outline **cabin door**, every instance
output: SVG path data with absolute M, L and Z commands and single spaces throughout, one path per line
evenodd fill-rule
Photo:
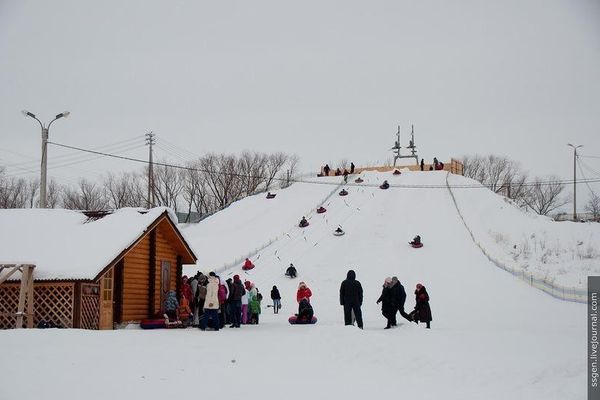
M 113 269 L 110 269 L 101 280 L 101 289 L 100 312 L 99 329 L 113 329 L 113 302 L 114 294 L 113 273 Z
M 167 261 L 161 261 L 161 279 L 160 284 L 161 288 L 160 292 L 161 296 L 161 302 L 160 306 L 161 314 L 165 313 L 165 302 L 168 293 L 170 289 L 170 277 L 171 263 Z

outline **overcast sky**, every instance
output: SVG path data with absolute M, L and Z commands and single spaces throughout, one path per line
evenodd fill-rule
M 428 160 L 436 156 L 442 161 L 474 153 L 506 155 L 522 164 L 532 175 L 572 177 L 572 150 L 566 143 L 583 144 L 582 155 L 600 157 L 600 0 L 406 1 L 148 1 L 48 1 L 0 0 L 0 162 L 12 176 L 38 176 L 40 152 L 40 129 L 36 122 L 21 115 L 25 108 L 47 121 L 61 111 L 70 110 L 70 117 L 53 123 L 49 140 L 70 145 L 116 151 L 132 157 L 148 157 L 142 136 L 150 130 L 157 134 L 157 155 L 178 162 L 209 152 L 280 151 L 299 154 L 303 170 L 317 170 L 321 164 L 347 159 L 359 166 L 380 164 L 390 157 L 397 125 L 401 126 L 403 144 L 407 144 L 410 125 L 414 124 L 419 155 Z M 80 175 L 93 178 L 115 169 L 140 169 L 139 165 L 101 158 L 92 162 L 72 163 L 89 158 L 53 146 L 49 148 L 49 175 L 64 183 L 74 183 Z M 585 158 L 587 178 L 600 177 L 600 158 Z

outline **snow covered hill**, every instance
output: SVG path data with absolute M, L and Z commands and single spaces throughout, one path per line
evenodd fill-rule
M 86 393 L 86 399 L 127 398 L 165 399 L 198 393 L 208 397 L 277 399 L 394 397 L 428 399 L 583 399 L 586 389 L 584 344 L 586 340 L 585 305 L 555 299 L 496 267 L 474 244 L 457 211 L 449 191 L 445 187 L 445 172 L 405 173 L 399 176 L 380 173 L 365 173 L 363 185 L 347 185 L 348 197 L 332 196 L 324 200 L 338 186 L 298 184 L 279 192 L 274 201 L 258 196 L 239 202 L 195 227 L 186 227 L 186 234 L 199 254 L 201 267 L 218 267 L 257 249 L 256 268 L 244 274 L 238 266 L 222 271 L 222 277 L 237 274 L 256 283 L 265 296 L 260 325 L 206 333 L 195 329 L 147 332 L 134 329 L 109 332 L 64 331 L 0 331 L 6 349 L 0 363 L 0 375 L 13 385 L 0 385 L 0 398 L 37 399 L 44 389 L 56 390 L 66 384 L 81 390 L 94 385 L 94 377 L 101 376 L 112 384 Z M 418 282 L 428 287 L 433 315 L 432 329 L 399 320 L 398 328 L 387 330 L 377 302 L 384 278 L 396 275 L 407 289 L 407 311 L 414 305 L 414 287 Z M 364 330 L 344 326 L 338 288 L 348 269 L 354 269 L 364 288 Z M 499 200 L 490 191 L 466 191 L 454 194 L 466 219 L 478 236 L 500 230 L 501 223 L 486 225 L 489 218 L 482 218 L 478 206 Z M 286 318 L 297 310 L 295 294 L 298 281 L 305 281 L 313 292 L 312 303 L 320 322 L 313 326 L 290 326 Z M 269 290 L 276 284 L 283 297 L 283 309 L 276 315 L 267 307 Z M 496 218 L 524 230 L 522 213 Z M 37 378 L 34 388 L 18 372 L 27 366 Z M 291 261 L 298 269 L 299 277 L 291 281 L 283 273 Z M 418 233 L 426 246 L 413 250 L 407 242 Z M 300 217 L 305 214 L 311 224 L 306 228 L 296 227 Z M 569 227 L 559 241 L 567 246 L 573 231 Z M 323 202 L 328 211 L 324 214 L 308 214 Z M 337 238 L 331 233 L 340 224 L 347 234 Z M 393 185 L 388 191 L 377 188 L 385 178 Z M 50 359 L 57 368 L 47 368 Z M 467 204 L 478 205 L 467 212 Z M 431 188 L 408 188 L 417 185 Z

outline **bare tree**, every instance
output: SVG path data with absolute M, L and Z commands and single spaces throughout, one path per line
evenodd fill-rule
M 61 195 L 63 191 L 61 187 L 54 179 L 50 179 L 47 189 L 46 194 L 46 204 L 48 208 L 56 208 L 61 200 Z
M 185 221 L 189 223 L 189 217 L 192 211 L 202 215 L 212 212 L 215 206 L 214 197 L 212 197 L 206 183 L 206 178 L 204 173 L 200 169 L 200 162 L 197 161 L 186 164 L 190 169 L 182 170 L 181 172 L 183 184 L 182 195 L 188 206 L 188 220 Z
M 590 213 L 595 221 L 596 221 L 600 222 L 600 196 L 596 195 L 595 193 L 591 193 L 591 197 L 586 204 L 585 207 L 586 212 Z
M 119 175 L 109 173 L 104 180 L 103 183 L 108 201 L 108 205 L 110 208 L 117 209 L 125 207 L 144 207 L 146 204 L 143 185 L 143 179 L 139 174 L 128 172 L 124 172 Z
M 265 188 L 267 190 L 269 189 L 273 181 L 281 169 L 287 161 L 288 156 L 283 153 L 279 152 L 277 153 L 271 154 L 268 158 L 266 169 Z
M 29 206 L 30 208 L 34 208 L 37 204 L 38 199 L 36 197 L 38 193 L 39 189 L 40 183 L 39 179 L 35 178 L 29 180 L 27 187 L 28 189 L 28 196 Z
M 0 171 L 0 208 L 23 208 L 27 206 L 28 192 L 27 181 L 22 178 L 6 177 L 3 167 Z
M 77 188 L 64 187 L 63 198 L 63 208 L 68 209 L 96 211 L 106 209 L 108 205 L 108 201 L 105 195 L 103 188 L 98 187 L 96 183 L 93 183 L 84 179 L 80 179 Z
M 265 179 L 266 172 L 268 161 L 268 156 L 259 153 L 243 152 L 238 161 L 238 169 L 243 187 L 243 195 L 248 196 L 254 194 L 259 186 Z
M 296 178 L 298 171 L 299 163 L 300 159 L 298 155 L 294 154 L 294 155 L 288 157 L 287 163 L 285 166 L 286 170 L 282 174 L 281 180 L 282 184 L 282 188 L 290 186 L 292 182 Z
M 156 205 L 169 207 L 177 211 L 178 198 L 183 188 L 183 183 L 181 179 L 178 170 L 175 168 L 163 165 L 154 165 L 153 176 L 153 189 Z M 167 164 L 164 159 L 161 164 Z
M 540 215 L 546 215 L 568 203 L 569 199 L 561 197 L 561 194 L 565 188 L 564 184 L 559 182 L 557 177 L 551 176 L 548 181 L 543 181 L 539 178 L 536 178 L 524 197 L 524 201 L 528 208 Z

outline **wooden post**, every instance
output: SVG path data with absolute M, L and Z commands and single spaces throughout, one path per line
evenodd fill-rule
M 30 270 L 28 286 L 27 307 L 27 328 L 33 328 L 34 326 L 34 285 L 33 272 L 34 266 L 30 266 L 28 269 Z
M 22 273 L 19 293 L 19 297 L 16 318 L 16 324 L 15 328 L 18 329 L 22 328 L 23 322 L 23 315 L 25 306 L 25 302 L 26 296 L 28 292 L 27 287 L 26 287 L 29 281 L 30 269 L 26 267 L 17 267 Z

